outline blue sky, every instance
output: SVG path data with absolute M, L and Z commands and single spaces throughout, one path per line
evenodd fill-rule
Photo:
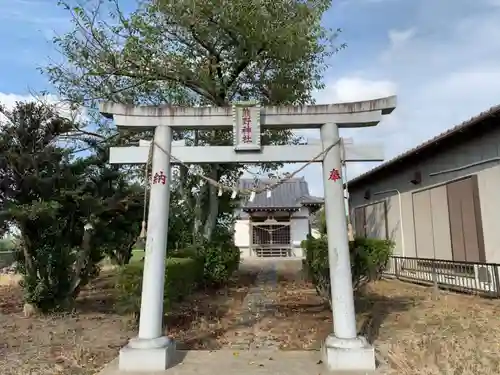
M 392 94 L 398 94 L 398 109 L 376 128 L 345 131 L 343 135 L 354 139 L 355 143 L 374 141 L 384 143 L 387 158 L 392 157 L 500 102 L 500 4 L 500 0 L 340 0 L 335 2 L 324 18 L 325 25 L 343 29 L 339 42 L 346 42 L 349 47 L 331 58 L 331 67 L 325 77 L 326 89 L 315 96 L 320 103 L 369 99 Z M 65 11 L 57 7 L 55 0 L 5 0 L 0 13 L 0 48 L 5 52 L 0 55 L 0 102 L 10 104 L 40 90 L 52 90 L 50 85 L 36 68 L 46 64 L 49 58 L 58 59 L 58 53 L 49 41 L 55 33 L 62 34 L 69 26 L 69 17 Z M 304 173 L 314 194 L 322 195 L 321 176 L 319 164 L 307 168 Z M 370 168 L 374 164 L 351 164 L 348 169 L 350 178 Z

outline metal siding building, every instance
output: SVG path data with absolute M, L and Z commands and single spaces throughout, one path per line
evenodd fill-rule
M 393 239 L 396 243 L 395 255 L 408 257 L 429 258 L 458 261 L 500 263 L 500 106 L 496 106 L 407 152 L 352 180 L 348 183 L 352 218 L 357 235 Z

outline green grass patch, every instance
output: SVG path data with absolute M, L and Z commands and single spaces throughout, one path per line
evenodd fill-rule
M 145 251 L 142 249 L 136 249 L 132 250 L 132 255 L 129 263 L 133 263 L 142 262 L 144 258 L 145 254 Z

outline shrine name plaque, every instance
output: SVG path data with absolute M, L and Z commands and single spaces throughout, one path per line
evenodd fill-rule
M 259 104 L 255 102 L 239 102 L 233 104 L 232 108 L 233 114 L 233 142 L 236 151 L 261 151 L 261 133 L 260 124 L 261 108 Z

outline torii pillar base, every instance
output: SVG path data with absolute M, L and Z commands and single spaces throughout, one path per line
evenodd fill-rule
M 171 367 L 175 364 L 176 356 L 176 346 L 174 341 L 166 337 L 161 337 L 153 340 L 147 340 L 133 339 L 124 347 L 120 350 L 119 357 L 119 370 L 126 372 L 136 372 L 134 373 L 164 371 Z
M 329 371 L 333 373 L 365 373 L 370 374 L 376 370 L 375 352 L 374 347 L 370 345 L 364 337 L 358 337 L 354 339 L 340 339 L 331 334 L 326 339 L 322 348 L 322 358 L 323 362 Z

